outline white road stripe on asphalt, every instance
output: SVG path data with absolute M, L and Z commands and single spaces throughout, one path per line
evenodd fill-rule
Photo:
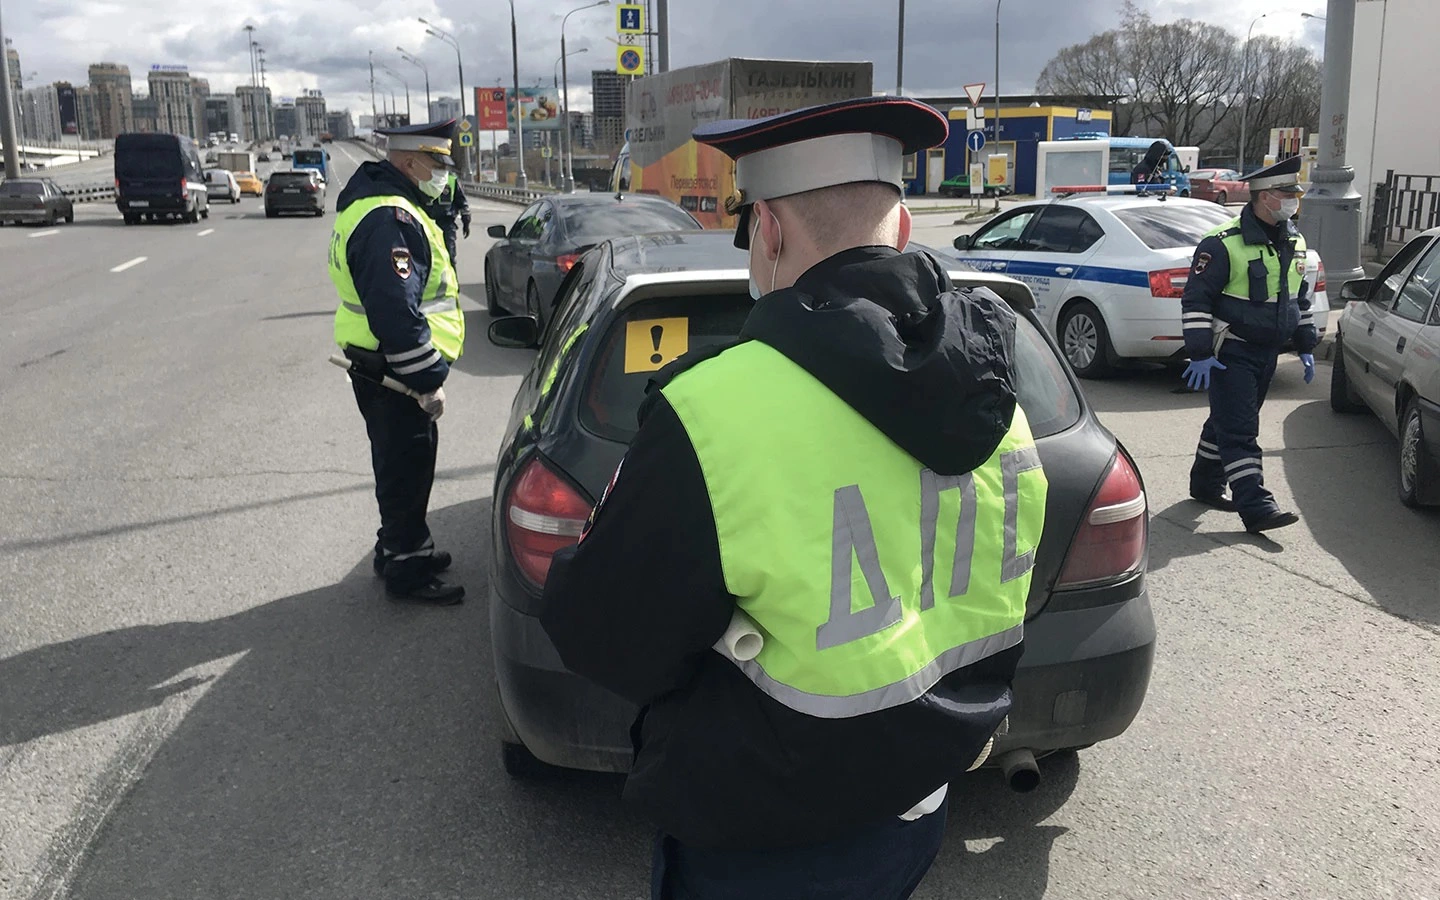
M 205 236 L 211 234 L 216 230 L 213 228 L 202 230 L 203 231 L 198 232 L 197 236 Z
M 58 229 L 45 230 L 47 231 L 34 232 L 29 235 L 30 238 L 42 237 L 60 233 Z
M 140 256 L 110 269 L 111 273 L 119 273 L 145 262 L 149 258 L 144 256 Z

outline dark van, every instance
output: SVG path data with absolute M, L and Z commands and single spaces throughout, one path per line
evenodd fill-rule
M 117 136 L 115 144 L 116 203 L 127 225 L 145 219 L 173 218 L 192 223 L 208 217 L 209 205 L 201 158 L 195 142 L 188 137 L 169 134 L 127 133 Z

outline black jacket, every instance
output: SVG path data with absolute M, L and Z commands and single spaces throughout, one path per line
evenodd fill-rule
M 1262 264 L 1255 266 L 1249 281 L 1252 300 L 1242 300 L 1225 295 L 1223 291 L 1231 276 L 1231 261 L 1221 233 L 1203 239 L 1197 247 L 1181 302 L 1186 349 L 1192 359 L 1203 359 L 1213 355 L 1213 319 L 1228 323 L 1234 336 L 1268 349 L 1276 349 L 1292 339 L 1299 353 L 1310 353 L 1318 343 L 1318 335 L 1313 322 L 1311 284 L 1303 280 L 1296 297 L 1289 297 L 1286 279 L 1281 279 L 1280 293 L 1275 303 L 1262 302 L 1268 298 L 1267 276 Z M 1263 223 L 1248 203 L 1240 214 L 1238 227 L 1246 244 L 1265 245 L 1267 256 L 1277 256 L 1282 273 L 1296 263 L 1295 246 L 1299 232 L 1289 220 L 1272 227 Z
M 727 593 L 706 483 L 682 423 L 657 387 L 717 351 L 676 361 L 653 381 L 638 434 L 577 547 L 556 554 L 541 605 L 541 620 L 567 667 L 643 707 L 632 729 L 636 754 L 624 796 L 681 843 L 710 847 L 763 848 L 819 842 L 904 812 L 967 769 L 1007 714 L 1019 646 L 949 675 L 917 701 L 848 719 L 819 719 L 795 712 L 757 689 L 735 665 L 710 648 L 729 624 L 735 600 Z M 803 367 L 929 468 L 948 475 L 967 471 L 989 458 L 1008 429 L 1017 402 L 1011 370 L 1016 326 L 1014 313 L 989 290 L 954 291 L 937 263 L 923 255 L 872 247 L 846 251 L 810 269 L 795 286 L 759 300 L 739 339 L 764 341 Z M 776 466 L 806 466 L 775 447 Z
M 450 366 L 440 355 L 422 353 L 432 340 L 429 326 L 419 307 L 432 265 L 430 243 L 422 224 L 408 213 L 395 207 L 383 207 L 369 212 L 354 230 L 343 252 L 368 320 L 370 329 L 380 343 L 379 351 L 386 356 L 404 358 L 387 365 L 387 373 L 419 392 L 430 392 L 443 385 Z M 387 161 L 364 163 L 343 189 L 337 201 L 337 213 L 366 197 L 399 195 L 424 212 L 430 202 L 407 177 Z M 396 371 L 409 368 L 433 355 L 434 362 L 419 371 Z

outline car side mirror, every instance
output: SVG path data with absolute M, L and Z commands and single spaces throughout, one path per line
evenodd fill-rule
M 953 243 L 954 249 L 964 251 L 972 248 L 973 235 L 967 234 L 961 234 L 954 239 Z
M 488 338 L 495 346 L 511 349 L 528 349 L 538 346 L 540 335 L 539 321 L 533 316 L 523 316 L 509 316 L 493 319 L 488 328 Z
M 492 225 L 487 230 L 487 235 L 493 238 L 504 239 L 507 235 L 507 228 L 503 225 Z
M 1339 298 L 1342 302 L 1364 302 L 1368 300 L 1373 284 L 1373 279 L 1358 279 L 1345 282 L 1340 289 Z
M 1187 174 L 1191 172 L 1191 168 L 1188 164 L 1183 167 L 1183 171 Z

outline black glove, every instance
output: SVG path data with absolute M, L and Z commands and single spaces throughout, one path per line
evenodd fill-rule
M 467 216 L 462 218 L 463 237 L 468 239 L 470 235 L 471 223 L 471 217 Z

